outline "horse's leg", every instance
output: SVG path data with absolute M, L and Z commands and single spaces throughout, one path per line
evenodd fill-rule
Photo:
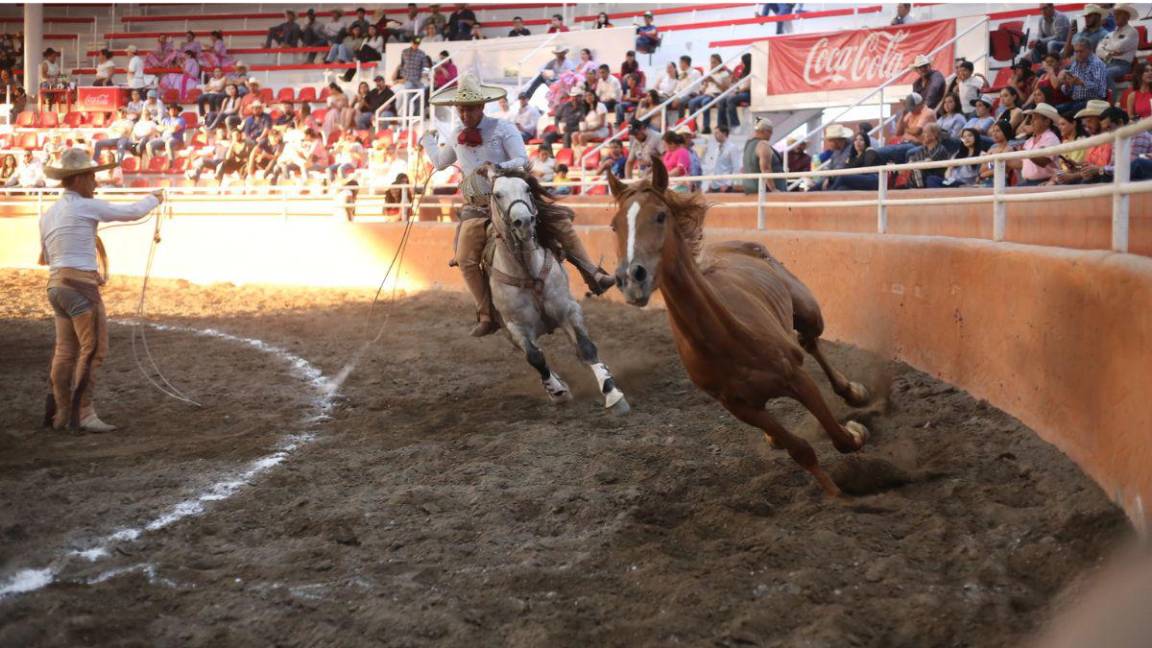
M 507 329 L 516 345 L 525 351 L 527 362 L 540 373 L 542 383 L 547 391 L 551 400 L 556 403 L 572 400 L 568 386 L 548 367 L 545 356 L 532 337 L 519 325 L 507 322 Z
M 606 366 L 598 359 L 598 349 L 588 334 L 584 325 L 582 313 L 577 305 L 573 304 L 564 323 L 563 328 L 576 348 L 579 359 L 591 368 L 597 380 L 602 394 L 605 398 L 605 408 L 611 408 L 620 413 L 627 413 L 630 408 L 622 392 L 617 386 L 613 377 Z
M 840 489 L 820 466 L 815 452 L 809 443 L 803 439 L 794 435 L 776 421 L 767 410 L 762 407 L 740 403 L 734 403 L 723 401 L 724 406 L 735 416 L 743 422 L 761 429 L 773 447 L 784 447 L 796 463 L 812 474 L 828 496 L 835 497 L 840 496 Z
M 797 368 L 794 379 L 789 386 L 793 397 L 802 404 L 815 416 L 838 451 L 842 453 L 852 453 L 862 448 L 868 437 L 868 429 L 863 425 L 854 421 L 848 422 L 845 426 L 841 426 L 832 413 L 812 378 L 802 368 Z
M 858 407 L 866 405 L 871 398 L 868 389 L 860 383 L 850 381 L 829 363 L 820 348 L 819 339 L 823 332 L 824 324 L 819 306 L 811 292 L 796 278 L 788 272 L 785 279 L 793 304 L 793 325 L 799 336 L 799 343 L 817 362 L 828 378 L 835 393 L 851 406 Z

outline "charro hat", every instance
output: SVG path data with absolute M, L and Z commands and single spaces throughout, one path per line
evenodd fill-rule
M 1094 99 L 1088 101 L 1085 107 L 1075 114 L 1074 119 L 1079 119 L 1083 117 L 1099 116 L 1112 105 L 1105 100 Z
M 48 166 L 44 168 L 45 177 L 55 180 L 62 180 L 69 177 L 106 170 L 118 166 L 118 163 L 97 164 L 87 151 L 81 148 L 70 148 L 61 155 L 60 166 Z
M 506 97 L 507 93 L 505 89 L 495 86 L 482 85 L 475 75 L 469 72 L 461 75 L 458 83 L 454 86 L 442 90 L 431 97 L 430 102 L 433 105 L 453 106 L 482 104 L 494 101 Z
M 1057 120 L 1060 116 L 1059 112 L 1052 106 L 1046 103 L 1038 103 L 1034 109 L 1025 111 L 1026 115 L 1038 114 L 1047 118 L 1052 121 Z

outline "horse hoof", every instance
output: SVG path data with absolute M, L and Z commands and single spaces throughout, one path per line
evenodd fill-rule
M 871 394 L 867 387 L 857 382 L 850 382 L 849 387 L 848 394 L 844 396 L 845 402 L 851 406 L 856 407 L 862 407 L 868 404 L 871 400 Z
M 866 426 L 856 421 L 849 421 L 844 426 L 845 429 L 854 440 L 856 444 L 856 451 L 864 446 L 869 437 L 869 432 Z
M 561 404 L 566 403 L 572 400 L 572 394 L 568 391 L 562 391 L 555 393 L 549 393 L 549 397 L 554 404 Z
M 621 397 L 615 404 L 608 406 L 609 411 L 616 415 L 625 415 L 631 412 L 631 408 L 625 397 Z

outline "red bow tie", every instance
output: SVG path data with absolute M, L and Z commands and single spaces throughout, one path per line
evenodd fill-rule
M 477 128 L 463 128 L 458 136 L 458 143 L 466 146 L 473 147 L 480 146 L 483 142 L 480 130 Z

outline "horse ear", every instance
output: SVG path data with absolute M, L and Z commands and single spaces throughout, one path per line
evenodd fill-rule
M 625 185 L 623 184 L 611 170 L 608 170 L 607 177 L 609 188 L 612 196 L 618 199 L 622 196 L 626 189 Z
M 652 185 L 655 190 L 661 192 L 666 191 L 669 185 L 669 179 L 667 170 L 659 154 L 654 153 L 652 156 Z

